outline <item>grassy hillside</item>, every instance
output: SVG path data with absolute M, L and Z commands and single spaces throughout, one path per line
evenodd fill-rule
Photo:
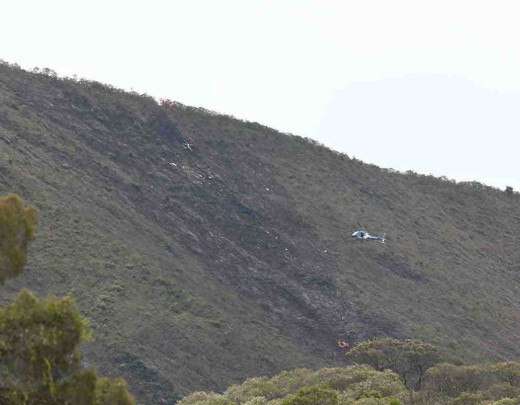
M 476 184 L 457 184 L 431 177 L 393 173 L 352 159 L 298 137 L 281 134 L 263 126 L 171 103 L 161 106 L 149 97 L 126 93 L 97 83 L 58 79 L 0 65 L 0 193 L 15 192 L 40 209 L 41 225 L 26 274 L 0 289 L 3 301 L 24 285 L 42 294 L 74 294 L 84 315 L 91 319 L 96 340 L 86 349 L 85 362 L 99 368 L 106 375 L 123 375 L 142 403 L 172 403 L 178 395 L 201 389 L 217 390 L 245 378 L 297 367 L 320 367 L 342 361 L 335 347 L 338 337 L 355 342 L 373 336 L 412 337 L 430 341 L 471 360 L 516 358 L 520 353 L 517 343 L 520 329 L 520 251 L 520 198 Z M 387 234 L 387 244 L 353 242 L 349 234 L 359 226 Z

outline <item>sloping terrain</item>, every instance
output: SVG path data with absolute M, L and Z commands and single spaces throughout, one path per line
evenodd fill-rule
M 431 341 L 470 360 L 517 358 L 520 329 L 520 198 L 476 184 L 457 184 L 431 177 L 393 173 L 352 159 L 298 137 L 281 134 L 260 125 L 170 103 L 160 106 L 149 97 L 126 93 L 97 83 L 58 79 L 0 65 L 0 193 L 16 192 L 40 210 L 41 224 L 26 274 L 0 289 L 3 301 L 24 286 L 43 294 L 74 294 L 84 315 L 90 319 L 96 339 L 85 349 L 85 362 L 99 368 L 103 374 L 124 376 L 142 403 L 173 403 L 176 397 L 197 389 L 219 389 L 248 377 L 300 366 L 319 367 L 341 361 L 335 347 L 338 337 L 356 341 L 375 336 L 413 337 Z M 375 233 L 387 232 L 387 244 L 351 241 L 350 233 L 360 225 Z

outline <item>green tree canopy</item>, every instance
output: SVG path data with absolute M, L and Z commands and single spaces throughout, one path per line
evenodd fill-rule
M 284 372 L 272 377 L 257 377 L 248 379 L 243 384 L 230 386 L 223 394 L 199 392 L 193 393 L 180 401 L 178 405 L 336 405 L 400 405 L 400 399 L 410 395 L 398 375 L 389 370 L 381 372 L 364 365 L 341 368 L 324 368 L 319 370 L 299 369 Z
M 437 348 L 430 344 L 415 340 L 400 340 L 388 338 L 381 338 L 360 343 L 347 353 L 347 358 L 354 363 L 369 365 L 380 371 L 389 369 L 400 375 L 406 385 L 410 388 L 419 389 L 425 374 L 428 369 L 441 361 L 441 356 Z
M 0 309 L 0 404 L 28 404 L 129 405 L 134 403 L 123 380 L 100 378 L 92 371 L 82 369 L 80 361 L 79 345 L 91 337 L 87 322 L 80 315 L 71 297 L 39 299 L 27 290 L 23 290 L 13 303 Z
M 0 309 L 0 363 L 2 367 L 2 380 L 8 382 L 15 387 L 23 387 L 28 390 L 32 387 L 46 387 L 50 390 L 54 389 L 55 382 L 62 376 L 69 375 L 78 370 L 80 357 L 78 350 L 79 344 L 91 335 L 85 320 L 81 317 L 70 297 L 60 299 L 53 297 L 41 300 L 28 291 L 24 289 L 18 296 L 14 303 Z
M 16 276 L 22 271 L 26 262 L 28 243 L 34 239 L 35 231 L 37 223 L 37 217 L 36 210 L 31 207 L 25 206 L 20 197 L 13 195 L 9 195 L 5 197 L 0 197 L 0 283 L 4 283 L 6 279 Z
M 336 391 L 325 387 L 315 386 L 313 387 L 307 387 L 302 389 L 295 395 L 283 401 L 281 405 L 339 405 L 339 400 L 338 395 Z
M 122 379 L 112 380 L 98 377 L 94 371 L 81 368 L 79 346 L 91 337 L 87 321 L 81 316 L 72 298 L 68 297 L 61 298 L 53 297 L 40 299 L 27 290 L 22 290 L 12 304 L 0 308 L 0 405 L 131 405 L 135 403 Z M 0 283 L 22 271 L 26 261 L 28 243 L 33 239 L 37 221 L 36 210 L 26 206 L 18 196 L 12 195 L 0 199 Z

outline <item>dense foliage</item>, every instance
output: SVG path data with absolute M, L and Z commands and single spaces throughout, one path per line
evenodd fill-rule
M 36 210 L 31 207 L 25 206 L 20 198 L 14 194 L 9 196 L 0 198 L 0 283 L 2 283 L 7 279 L 18 275 L 23 269 L 26 262 L 26 255 L 28 243 L 33 239 L 37 220 Z
M 12 304 L 0 308 L 0 405 L 35 405 L 39 404 L 56 405 L 132 405 L 134 401 L 128 392 L 124 381 L 99 378 L 94 371 L 83 369 L 80 362 L 79 345 L 91 336 L 87 322 L 80 314 L 71 297 L 60 298 L 50 297 L 41 300 L 28 291 L 23 289 Z M 35 210 L 25 206 L 19 197 L 14 196 L 0 198 L 0 257 L 2 281 L 21 272 L 26 259 L 28 242 L 33 239 L 36 225 L 36 217 Z
M 464 404 L 471 405 L 492 403 L 497 400 L 501 404 L 520 404 L 520 362 L 502 362 L 480 365 L 454 365 L 445 363 L 434 366 L 427 371 L 423 389 L 418 398 L 423 398 L 423 403 L 431 403 L 444 399 L 449 398 L 453 404 Z
M 355 346 L 352 350 L 347 353 L 347 358 L 354 363 L 367 364 L 381 371 L 386 369 L 390 369 L 400 375 L 406 385 L 410 388 L 420 388 L 424 375 L 428 369 L 441 360 L 441 356 L 438 349 L 430 344 L 415 340 L 402 340 L 387 338 L 381 338 L 363 342 Z
M 399 404 L 406 395 L 407 391 L 398 375 L 388 370 L 384 371 L 379 371 L 367 366 L 354 366 L 347 368 L 327 368 L 316 371 L 301 369 L 285 372 L 271 378 L 262 377 L 249 379 L 242 384 L 232 386 L 222 394 L 197 392 L 190 395 L 182 400 L 178 405 L 236 405 L 240 404 L 257 405 L 356 405 L 377 403 L 383 405 Z
M 419 341 L 388 339 L 377 339 L 358 344 L 347 356 L 352 360 L 356 360 L 359 364 L 344 368 L 330 368 L 313 371 L 306 369 L 299 369 L 283 373 L 271 378 L 252 378 L 239 385 L 230 386 L 223 394 L 198 392 L 192 394 L 181 400 L 180 405 L 377 405 L 520 405 L 520 363 L 508 362 L 480 365 L 457 365 L 446 363 L 436 363 L 440 358 L 439 351 L 433 346 Z M 418 373 L 423 383 L 407 387 L 404 383 L 419 380 Z

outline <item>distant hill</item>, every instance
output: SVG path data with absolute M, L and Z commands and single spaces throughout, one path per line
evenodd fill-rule
M 84 315 L 90 318 L 96 339 L 85 351 L 85 363 L 98 367 L 105 375 L 123 375 L 142 403 L 172 403 L 180 395 L 197 390 L 218 390 L 251 376 L 271 374 L 287 368 L 329 366 L 343 362 L 335 347 L 338 337 L 355 342 L 374 336 L 412 337 L 432 342 L 471 361 L 516 359 L 520 353 L 520 198 L 476 183 L 459 184 L 427 176 L 395 173 L 354 160 L 300 137 L 279 133 L 266 127 L 174 103 L 157 104 L 152 98 L 128 93 L 94 82 L 66 80 L 0 65 L 0 193 L 16 192 L 40 210 L 41 226 L 26 274 L 0 289 L 4 301 L 24 285 L 42 294 L 74 294 Z M 352 241 L 350 233 L 359 227 L 387 235 L 387 244 Z

